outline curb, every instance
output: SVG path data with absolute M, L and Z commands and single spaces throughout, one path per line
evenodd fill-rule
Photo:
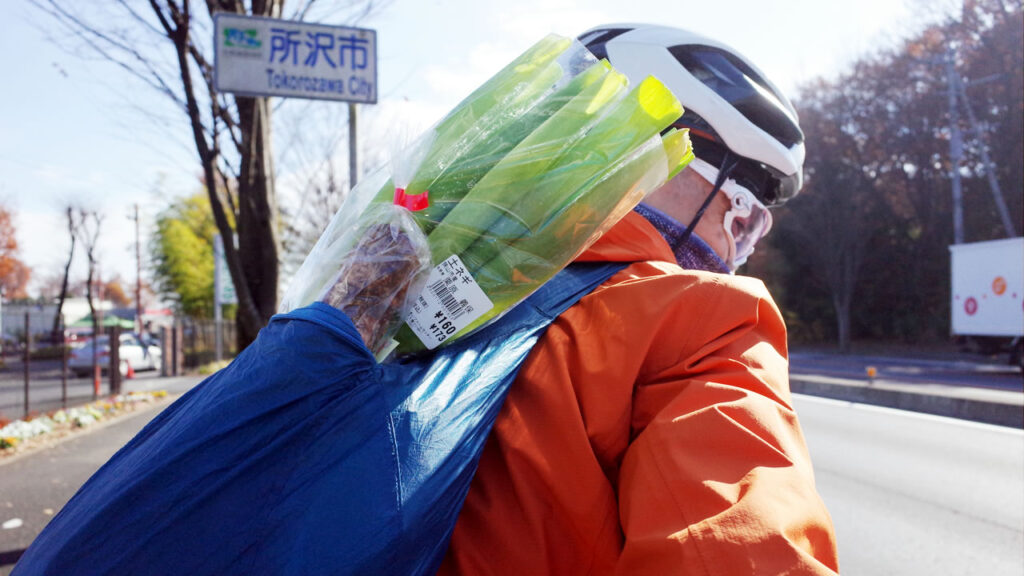
M 123 392 L 153 392 L 157 390 L 166 390 L 168 396 L 129 410 L 110 415 L 89 426 L 81 428 L 65 428 L 53 436 L 46 434 L 30 438 L 14 452 L 0 455 L 0 466 L 8 465 L 21 458 L 35 454 L 72 439 L 79 438 L 105 428 L 149 413 L 154 410 L 161 411 L 176 401 L 194 386 L 207 377 L 198 375 L 184 375 L 180 376 L 135 380 L 130 389 Z M 68 406 L 68 409 L 85 406 L 97 401 L 102 401 L 110 396 L 102 396 L 96 399 L 84 400 Z
M 68 428 L 53 437 L 47 435 L 37 436 L 28 439 L 25 445 L 12 454 L 0 455 L 0 468 L 28 456 L 36 454 L 68 441 L 81 438 L 109 427 L 150 413 L 155 410 L 161 411 L 179 398 L 182 394 L 170 395 L 158 402 L 148 403 L 142 407 L 107 417 L 95 423 L 83 428 Z
M 814 381 L 804 378 L 798 374 L 790 374 L 790 390 L 795 393 L 873 405 L 1010 427 L 1020 429 L 1024 428 L 1024 406 L 1020 403 L 1004 403 L 968 398 L 925 394 L 885 387 L 878 385 L 870 386 L 858 383 L 842 384 Z

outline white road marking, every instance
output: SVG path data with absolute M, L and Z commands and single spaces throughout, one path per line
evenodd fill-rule
M 887 414 L 932 421 L 949 425 L 956 425 L 1019 436 L 1024 436 L 1024 430 L 1008 427 L 942 416 L 859 403 L 794 393 L 793 396 L 798 398 L 802 401 L 848 407 L 853 409 Z

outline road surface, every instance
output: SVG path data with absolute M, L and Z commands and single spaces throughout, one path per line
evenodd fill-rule
M 797 395 L 795 401 L 814 464 L 818 488 L 834 519 L 839 545 L 841 572 L 846 575 L 873 575 L 886 574 L 942 576 L 947 575 L 1021 576 L 1024 572 L 1024 431 L 908 412 Z
M 45 413 L 61 408 L 64 391 L 61 375 L 61 365 L 59 360 L 37 360 L 32 362 L 29 385 L 29 413 Z M 25 412 L 25 390 L 23 365 L 21 359 L 8 357 L 4 365 L 0 370 L 0 418 L 15 419 L 24 417 Z M 69 372 L 66 379 L 68 406 L 82 405 L 93 400 L 93 381 L 91 377 L 78 378 Z M 137 371 L 135 377 L 141 379 L 159 380 L 159 371 Z M 100 397 L 109 396 L 110 386 L 109 377 L 104 373 L 101 380 Z M 125 390 L 134 389 L 126 385 Z

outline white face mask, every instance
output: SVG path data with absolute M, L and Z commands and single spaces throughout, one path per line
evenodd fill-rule
M 773 222 L 771 213 L 754 195 L 751 191 L 730 179 L 726 179 L 720 190 L 730 199 L 731 208 L 725 215 L 723 224 L 726 235 L 729 241 L 729 254 L 726 262 L 733 271 L 745 262 L 754 251 L 756 243 L 770 231 Z M 713 185 L 718 175 L 718 169 L 699 159 L 695 159 L 689 164 L 691 168 L 704 179 Z

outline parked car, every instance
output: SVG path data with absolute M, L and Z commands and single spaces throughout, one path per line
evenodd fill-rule
M 122 374 L 126 374 L 129 364 L 134 371 L 153 370 L 159 368 L 161 364 L 162 352 L 160 347 L 146 340 L 141 339 L 134 333 L 120 334 L 120 345 L 119 349 L 120 363 L 120 370 Z M 96 339 L 91 339 L 83 345 L 72 350 L 68 365 L 70 370 L 78 377 L 86 376 L 92 372 L 92 365 L 93 345 L 97 346 L 98 362 L 102 371 L 107 372 L 110 362 L 110 353 L 109 336 L 103 335 Z

